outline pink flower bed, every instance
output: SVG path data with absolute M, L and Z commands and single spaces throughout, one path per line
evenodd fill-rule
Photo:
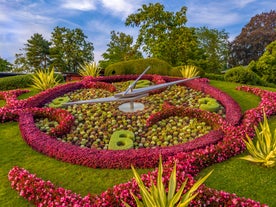
M 96 168 L 130 168 L 131 164 L 140 168 L 147 168 L 156 166 L 158 162 L 160 153 L 164 160 L 180 152 L 186 152 L 204 147 L 210 144 L 215 144 L 224 137 L 224 131 L 217 127 L 219 129 L 210 132 L 210 133 L 192 141 L 192 142 L 164 148 L 160 147 L 153 149 L 133 149 L 121 151 L 103 150 L 84 148 L 80 148 L 70 144 L 61 142 L 55 139 L 49 139 L 49 136 L 43 133 L 35 126 L 32 113 L 21 113 L 19 119 L 19 126 L 23 137 L 30 146 L 40 152 L 56 159 L 75 164 Z M 220 126 L 224 122 L 231 125 L 228 121 L 206 112 L 189 108 L 180 107 L 172 110 L 167 110 L 166 108 L 160 113 L 167 113 L 166 117 L 170 116 L 169 111 L 174 111 L 183 115 L 188 115 L 192 117 L 202 119 L 214 126 Z M 82 87 L 86 86 L 88 87 L 92 85 L 96 87 L 95 82 L 100 81 L 97 87 L 108 89 L 112 88 L 109 83 L 112 77 L 106 77 L 94 78 L 88 77 L 81 81 Z M 113 76 L 114 81 L 128 80 L 138 78 L 134 75 L 127 76 Z M 157 83 L 163 83 L 162 76 L 152 75 L 153 76 L 147 75 L 146 77 L 150 80 Z M 55 88 L 50 91 L 51 95 L 55 89 L 59 95 L 65 92 L 63 91 L 68 91 L 64 85 L 60 88 Z M 229 101 L 225 103 L 232 103 L 232 98 L 225 93 L 220 96 L 224 98 L 228 97 Z M 236 108 L 227 105 L 226 108 L 230 107 L 235 115 L 235 111 L 240 111 L 240 108 L 235 105 Z M 196 85 L 204 84 L 205 89 L 208 85 L 204 81 L 192 80 L 197 81 Z M 34 98 L 31 101 L 35 100 L 36 105 L 41 105 L 41 103 L 36 100 L 39 98 Z M 70 83 L 69 87 L 78 88 L 74 85 Z M 42 97 L 47 97 L 47 90 Z M 45 99 L 40 102 L 46 103 Z M 103 82 L 106 78 L 107 83 Z M 177 115 L 175 113 L 170 115 Z M 39 94 L 36 96 L 40 97 Z
M 217 137 L 222 136 L 218 140 L 210 137 L 211 141 L 203 146 L 197 147 L 195 142 L 188 151 L 184 144 L 168 148 L 133 150 L 117 151 L 94 150 L 81 148 L 68 144 L 60 142 L 45 134 L 37 129 L 34 123 L 33 116 L 35 112 L 23 112 L 19 114 L 19 123 L 22 134 L 27 143 L 37 150 L 48 155 L 67 162 L 93 167 L 118 168 L 125 168 L 129 167 L 131 163 L 139 167 L 151 167 L 156 166 L 160 154 L 165 157 L 164 164 L 168 169 L 164 172 L 164 181 L 168 182 L 169 170 L 175 161 L 177 161 L 178 177 L 179 186 L 186 176 L 190 178 L 190 185 L 194 182 L 193 177 L 197 175 L 201 170 L 215 163 L 221 162 L 244 151 L 245 146 L 242 140 L 246 134 L 254 136 L 254 127 L 262 119 L 263 111 L 269 116 L 276 114 L 276 93 L 265 91 L 257 88 L 243 87 L 237 89 L 251 92 L 261 97 L 261 101 L 258 107 L 247 111 L 241 120 L 242 115 L 238 104 L 226 94 L 208 85 L 206 80 L 195 80 L 184 83 L 190 87 L 207 92 L 223 104 L 226 109 L 226 118 L 224 119 L 209 113 L 182 107 L 176 107 L 166 104 L 161 112 L 152 115 L 147 122 L 149 125 L 163 118 L 176 113 L 198 117 L 214 123 L 218 130 L 214 131 L 213 137 Z M 129 192 L 130 188 L 135 194 L 139 194 L 136 182 L 132 180 L 127 183 L 117 185 L 98 196 L 94 197 L 89 196 L 82 198 L 69 191 L 63 190 L 68 206 L 122 206 L 121 200 L 126 201 L 134 206 L 134 201 Z M 33 186 L 41 184 L 43 186 L 45 183 L 41 179 L 37 184 L 36 179 L 30 181 L 29 176 L 36 177 L 23 169 L 14 167 L 9 174 L 9 178 L 13 188 L 20 192 L 22 196 L 39 206 L 52 206 L 47 204 L 52 202 L 58 204 L 53 206 L 62 205 L 62 201 L 55 198 L 57 188 L 51 185 L 45 188 L 41 187 L 50 195 L 45 197 L 43 193 L 36 192 Z M 219 191 L 202 186 L 199 190 L 199 196 L 192 202 L 192 206 L 220 206 L 266 206 L 252 200 L 238 197 L 234 194 Z M 101 77 L 94 80 L 96 81 L 111 82 L 115 80 L 120 81 L 133 79 L 137 76 L 117 76 L 115 77 Z M 143 176 L 143 180 L 149 185 L 150 176 L 156 178 L 156 170 Z M 48 101 L 33 99 L 37 106 Z M 80 88 L 84 86 L 76 82 L 75 88 Z M 58 96 L 63 94 L 61 90 L 57 90 Z M 147 75 L 148 79 L 153 80 L 152 76 Z M 85 199 L 85 204 L 77 204 L 80 202 L 84 202 Z M 170 79 L 165 76 L 164 81 Z M 110 162 L 111 158 L 116 162 Z M 127 161 L 121 159 L 123 156 Z M 31 100 L 26 105 L 30 104 Z M 40 196 L 33 196 L 36 194 Z

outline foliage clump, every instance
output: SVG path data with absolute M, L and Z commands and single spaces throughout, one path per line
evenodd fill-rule
M 119 75 L 136 74 L 140 74 L 149 66 L 151 66 L 151 69 L 147 72 L 150 74 L 169 75 L 171 69 L 171 65 L 164 61 L 156 58 L 149 58 L 147 59 L 141 59 L 126 61 L 124 61 L 109 65 L 105 70 L 105 76 L 114 75 Z
M 151 207 L 155 206 L 166 207 L 173 207 L 175 206 L 180 207 L 184 207 L 188 206 L 191 201 L 196 197 L 198 193 L 194 193 L 200 186 L 210 175 L 212 171 L 207 174 L 207 175 L 200 179 L 182 196 L 183 192 L 188 180 L 188 178 L 184 181 L 178 191 L 176 192 L 177 187 L 176 168 L 176 162 L 174 165 L 169 180 L 168 189 L 167 193 L 163 181 L 163 169 L 162 160 L 161 156 L 160 156 L 156 186 L 151 179 L 151 187 L 147 188 L 143 182 L 139 175 L 133 166 L 131 166 L 136 181 L 140 189 L 140 193 L 142 198 L 141 202 L 138 197 L 131 192 L 131 194 L 134 198 L 136 202 L 137 207 Z M 123 203 L 128 207 L 131 207 L 127 203 Z
M 180 72 L 184 78 L 189 78 L 196 77 L 199 73 L 198 69 L 195 66 L 191 65 L 186 65 L 182 67 L 181 66 Z
M 239 83 L 251 85 L 265 85 L 265 82 L 255 73 L 249 69 L 245 67 L 241 66 L 239 66 L 229 70 L 226 72 L 224 77 L 226 81 Z
M 250 154 L 243 157 L 241 159 L 247 160 L 252 162 L 259 163 L 266 167 L 271 167 L 275 166 L 276 160 L 276 128 L 274 131 L 274 136 L 271 132 L 266 115 L 264 112 L 264 119 L 263 123 L 260 123 L 260 126 L 261 130 L 260 130 L 256 127 L 255 126 L 256 138 L 256 142 L 255 144 L 247 134 L 246 136 L 247 140 L 244 140 L 245 143 L 248 151 Z
M 102 68 L 98 67 L 98 65 L 94 62 L 90 63 L 87 63 L 83 64 L 79 70 L 79 74 L 82 76 L 89 76 L 96 77 L 100 76 L 101 69 Z
M 21 88 L 25 88 L 29 87 L 30 84 L 32 84 L 32 75 L 28 74 L 29 75 L 22 75 L 12 76 L 8 77 L 0 78 L 0 90 L 4 91 L 5 90 L 9 90 Z
M 46 90 L 55 86 L 60 82 L 56 79 L 58 78 L 54 76 L 54 70 L 49 68 L 46 70 L 37 70 L 32 76 L 33 85 L 30 85 L 34 88 L 39 90 L 40 91 Z

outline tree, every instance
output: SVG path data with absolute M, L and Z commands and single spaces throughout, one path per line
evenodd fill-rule
M 199 43 L 199 47 L 203 49 L 205 57 L 206 57 L 206 61 L 204 69 L 206 72 L 210 72 L 214 73 L 219 72 L 222 70 L 226 69 L 228 56 L 228 50 L 229 52 L 228 45 L 229 47 L 228 34 L 224 30 L 220 31 L 216 29 L 209 29 L 206 27 L 202 27 L 200 28 L 196 28 L 196 33 Z
M 52 65 L 60 72 L 77 72 L 81 65 L 87 62 L 91 62 L 94 60 L 93 49 L 94 51 L 93 43 L 86 41 L 86 37 L 81 29 L 75 29 L 71 30 L 67 28 L 63 27 L 56 27 L 52 33 L 51 41 L 53 46 L 50 49 L 50 56 L 52 60 Z
M 45 40 L 41 34 L 35 33 L 28 41 L 27 39 L 27 44 L 24 45 L 27 46 L 23 49 L 26 51 L 26 57 L 28 61 L 28 65 L 35 70 L 40 68 L 45 69 L 49 66 L 50 62 L 49 51 L 51 43 L 49 41 Z
M 15 58 L 16 58 L 14 62 L 13 68 L 13 72 L 33 72 L 29 66 L 26 56 L 26 55 L 23 51 L 23 49 L 19 49 L 23 52 L 15 54 Z
M 260 56 L 264 53 L 266 46 L 273 41 L 276 40 L 276 11 L 269 11 L 271 12 L 258 14 L 256 16 L 252 17 L 249 23 L 244 27 L 239 35 L 231 42 L 230 47 L 230 52 L 229 63 L 231 67 L 239 65 L 247 65 L 253 60 L 258 60 Z
M 12 69 L 12 64 L 7 61 L 7 60 L 0 57 L 0 72 L 9 71 L 13 70 Z
M 276 83 L 276 41 L 274 41 L 268 45 L 264 53 L 259 59 L 256 63 L 256 65 L 255 70 L 252 71 L 256 72 L 263 80 L 273 83 Z
M 136 47 L 132 46 L 133 42 L 133 37 L 124 33 L 120 32 L 111 31 L 111 40 L 108 45 L 107 43 L 108 48 L 105 53 L 101 54 L 104 59 L 105 60 L 99 61 L 99 63 L 102 68 L 106 68 L 109 65 L 118 62 L 122 61 L 126 61 L 134 59 L 142 58 L 142 54 L 138 51 Z
M 189 28 L 185 26 L 187 21 L 186 14 L 187 7 L 183 7 L 176 13 L 172 12 L 164 11 L 164 6 L 159 3 L 154 4 L 150 3 L 149 5 L 142 5 L 142 8 L 138 9 L 137 13 L 132 14 L 128 16 L 125 23 L 127 25 L 125 26 L 140 27 L 138 37 L 136 43 L 136 47 L 141 47 L 144 52 L 148 54 L 148 56 L 161 59 L 166 61 L 174 66 L 185 64 L 187 64 L 190 60 L 194 60 L 201 57 L 202 54 L 198 47 L 197 48 L 198 44 L 194 30 Z

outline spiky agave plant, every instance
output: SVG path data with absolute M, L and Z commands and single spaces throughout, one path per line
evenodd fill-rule
M 53 68 L 49 68 L 45 70 L 40 69 L 38 70 L 33 74 L 32 75 L 32 83 L 34 83 L 30 86 L 41 91 L 51 88 L 57 85 L 60 82 L 56 79 L 58 78 L 54 76 L 54 70 Z
M 80 65 L 81 68 L 79 70 L 79 75 L 84 76 L 89 76 L 96 77 L 100 76 L 101 68 L 94 62 L 90 62 L 92 63 L 86 63 L 82 65 Z
M 140 189 L 140 193 L 142 198 L 142 201 L 136 196 L 131 192 L 131 194 L 134 198 L 136 202 L 137 207 L 176 207 L 174 206 L 181 207 L 185 207 L 196 197 L 198 193 L 194 193 L 198 188 L 210 175 L 212 171 L 202 178 L 197 181 L 184 195 L 182 195 L 188 179 L 187 178 L 176 193 L 177 182 L 176 175 L 176 163 L 175 163 L 172 171 L 170 177 L 168 187 L 168 194 L 162 181 L 163 168 L 162 163 L 162 159 L 160 155 L 159 165 L 158 169 L 157 184 L 155 185 L 151 181 L 151 187 L 149 188 L 146 187 L 143 182 L 139 175 L 132 165 L 132 170 L 134 174 L 135 179 Z M 123 201 L 123 202 L 126 207 L 131 207 L 127 203 Z
M 184 65 L 186 66 L 182 66 L 181 69 L 179 69 L 180 72 L 184 78 L 189 78 L 196 77 L 199 73 L 198 68 L 197 70 L 196 66 L 190 65 Z
M 255 126 L 256 137 L 256 141 L 254 145 L 254 143 L 248 135 L 246 135 L 247 140 L 243 139 L 246 145 L 248 151 L 250 155 L 246 155 L 246 156 L 239 158 L 242 159 L 247 160 L 252 162 L 259 163 L 264 166 L 268 167 L 272 167 L 275 166 L 276 162 L 276 128 L 274 131 L 274 136 L 271 132 L 265 112 L 263 112 L 264 119 L 262 124 L 260 121 L 260 130 L 256 127 Z

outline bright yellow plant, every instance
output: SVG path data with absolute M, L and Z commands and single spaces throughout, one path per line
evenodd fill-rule
M 261 164 L 264 166 L 268 167 L 272 167 L 275 165 L 276 159 L 276 128 L 274 131 L 274 135 L 272 135 L 268 122 L 265 112 L 264 114 L 264 119 L 263 123 L 260 123 L 260 130 L 256 127 L 255 126 L 256 137 L 256 141 L 255 145 L 254 143 L 248 135 L 246 135 L 247 139 L 243 141 L 245 142 L 248 152 L 251 154 L 240 158 L 242 159 Z
M 190 65 L 184 65 L 186 66 L 182 66 L 181 69 L 179 69 L 180 72 L 184 78 L 189 78 L 196 77 L 199 73 L 198 69 L 194 66 Z
M 204 177 L 199 180 L 182 196 L 182 194 L 187 182 L 187 178 L 184 182 L 176 194 L 176 190 L 177 183 L 176 176 L 176 163 L 175 163 L 172 171 L 170 177 L 168 187 L 168 194 L 166 191 L 162 179 L 163 169 L 161 156 L 160 158 L 158 170 L 157 184 L 155 186 L 151 180 L 151 188 L 147 188 L 144 184 L 136 170 L 132 165 L 132 170 L 134 174 L 135 179 L 140 189 L 141 197 L 142 197 L 142 201 L 139 200 L 137 196 L 135 196 L 131 191 L 131 194 L 134 198 L 136 202 L 137 207 L 176 207 L 174 206 L 181 207 L 185 207 L 196 197 L 198 193 L 194 193 L 198 188 L 210 175 L 212 171 Z M 126 207 L 131 207 L 127 203 L 123 202 Z
M 81 68 L 79 70 L 79 75 L 84 76 L 89 76 L 96 77 L 100 76 L 101 68 L 97 66 L 98 65 L 94 62 L 90 63 L 86 63 L 83 65 L 81 65 Z
M 60 82 L 56 79 L 58 78 L 54 76 L 54 70 L 49 68 L 45 70 L 40 69 L 38 70 L 33 74 L 32 75 L 32 83 L 34 83 L 30 86 L 41 91 L 51 88 L 57 85 Z

